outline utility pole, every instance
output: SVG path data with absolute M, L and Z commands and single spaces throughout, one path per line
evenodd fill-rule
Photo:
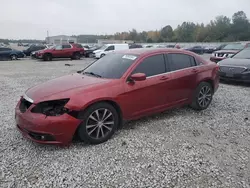
M 47 31 L 47 36 L 49 45 L 50 44 L 49 33 L 48 29 Z

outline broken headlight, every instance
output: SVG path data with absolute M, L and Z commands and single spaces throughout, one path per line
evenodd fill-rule
M 34 108 L 32 108 L 31 112 L 36 113 L 41 113 L 47 116 L 59 116 L 64 114 L 65 113 L 69 112 L 69 110 L 68 109 L 64 107 L 67 103 L 70 100 L 68 99 L 61 99 L 59 100 L 45 101 L 37 104 Z

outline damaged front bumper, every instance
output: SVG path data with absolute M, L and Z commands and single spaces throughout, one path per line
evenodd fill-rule
M 16 125 L 18 129 L 26 138 L 30 139 L 35 142 L 43 144 L 50 144 L 67 145 L 71 142 L 77 128 L 81 121 L 66 113 L 62 115 L 58 116 L 47 116 L 43 114 L 37 113 L 31 113 L 31 109 L 35 107 L 34 103 L 29 105 L 25 112 L 20 108 L 21 100 L 20 100 L 17 105 L 15 109 L 15 117 Z

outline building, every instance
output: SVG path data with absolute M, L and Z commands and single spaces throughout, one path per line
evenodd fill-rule
M 116 40 L 104 39 L 101 39 L 97 40 L 97 43 L 101 45 L 106 44 L 114 44 L 129 43 L 134 43 L 134 41 L 126 40 Z
M 60 35 L 56 36 L 46 37 L 45 41 L 46 41 L 47 44 L 55 44 L 70 43 L 77 43 L 77 38 L 64 35 Z

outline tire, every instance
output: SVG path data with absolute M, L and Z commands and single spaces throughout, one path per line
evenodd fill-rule
M 106 54 L 101 54 L 100 58 L 104 57 L 105 55 Z
M 87 108 L 83 115 L 82 114 L 81 119 L 83 119 L 83 121 L 79 126 L 77 132 L 79 138 L 86 143 L 91 144 L 100 144 L 107 141 L 107 140 L 111 138 L 117 129 L 119 122 L 119 116 L 117 110 L 111 105 L 105 102 L 100 102 L 102 103 L 97 103 Z M 98 118 L 99 115 L 99 120 Z
M 16 54 L 12 54 L 10 57 L 11 60 L 17 60 L 18 58 Z
M 190 106 L 195 110 L 199 110 L 199 111 L 207 109 L 211 103 L 213 96 L 213 89 L 211 84 L 207 82 L 201 82 L 196 89 L 192 103 Z
M 72 59 L 76 60 L 80 60 L 81 56 L 79 52 L 75 52 L 73 55 Z
M 45 54 L 43 58 L 45 62 L 46 61 L 52 61 L 52 55 L 50 54 Z

